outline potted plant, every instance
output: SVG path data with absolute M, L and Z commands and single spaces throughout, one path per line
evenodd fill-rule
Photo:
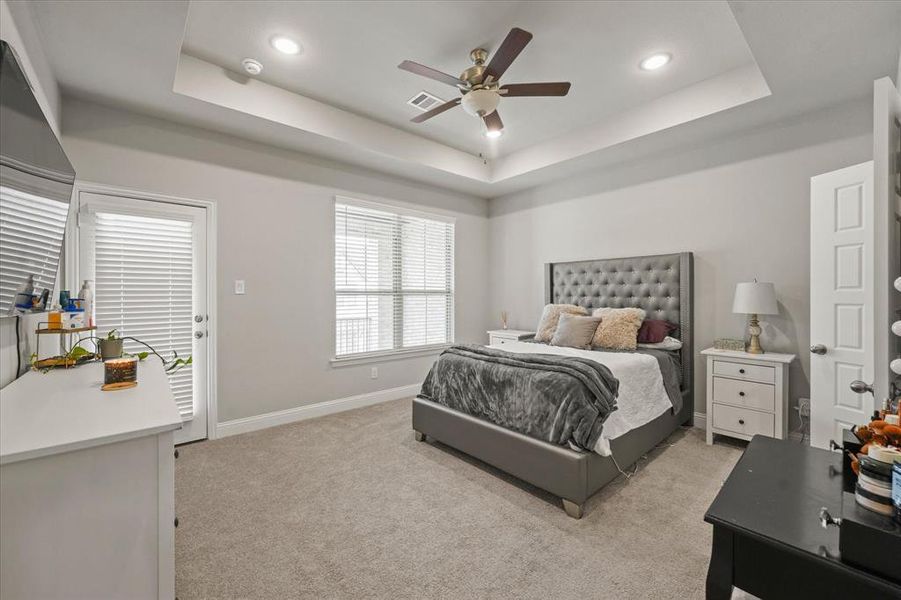
M 102 360 L 117 358 L 121 357 L 123 353 L 123 339 L 119 337 L 116 329 L 109 331 L 106 338 L 100 339 L 98 343 L 101 357 Z

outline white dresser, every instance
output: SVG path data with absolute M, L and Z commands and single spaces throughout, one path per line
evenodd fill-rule
M 531 331 L 507 329 L 499 329 L 497 330 L 491 330 L 487 331 L 490 345 L 502 344 L 511 341 L 516 341 L 533 336 L 535 332 Z
M 106 392 L 100 390 L 104 372 L 101 363 L 45 373 L 29 372 L 0 391 L 0 598 L 120 598 L 139 599 L 174 598 L 174 455 L 173 432 L 182 425 L 164 370 L 158 360 L 147 359 L 139 364 L 137 388 Z
M 763 354 L 718 350 L 710 348 L 701 352 L 707 359 L 707 443 L 712 445 L 714 433 L 747 440 L 758 434 L 785 440 L 788 433 L 789 386 L 788 369 L 796 355 L 767 352 Z

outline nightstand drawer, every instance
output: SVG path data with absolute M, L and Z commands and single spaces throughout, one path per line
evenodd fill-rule
M 774 385 L 739 380 L 722 377 L 713 377 L 713 402 L 768 411 L 773 411 L 775 407 L 775 389 Z
M 713 404 L 713 415 L 712 420 L 714 428 L 750 436 L 758 434 L 774 437 L 774 414 L 758 412 L 753 410 L 717 404 Z
M 489 342 L 491 345 L 504 344 L 513 341 L 517 341 L 510 338 L 494 336 L 490 336 Z
M 775 371 L 774 367 L 768 366 L 754 365 L 723 360 L 713 360 L 713 374 L 717 375 L 771 383 L 775 382 Z

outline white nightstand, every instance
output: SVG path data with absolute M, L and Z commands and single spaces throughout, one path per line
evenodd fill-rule
M 711 349 L 700 352 L 707 357 L 707 444 L 712 444 L 714 433 L 747 440 L 758 434 L 785 440 L 788 433 L 789 386 L 788 369 L 796 355 L 766 352 L 761 354 Z
M 501 344 L 511 341 L 517 341 L 534 335 L 535 331 L 530 331 L 507 329 L 499 329 L 497 330 L 491 330 L 487 331 L 490 345 Z

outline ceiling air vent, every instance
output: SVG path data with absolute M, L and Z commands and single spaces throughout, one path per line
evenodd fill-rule
M 428 111 L 446 102 L 445 101 L 425 91 L 422 91 L 406 102 L 424 112 Z

